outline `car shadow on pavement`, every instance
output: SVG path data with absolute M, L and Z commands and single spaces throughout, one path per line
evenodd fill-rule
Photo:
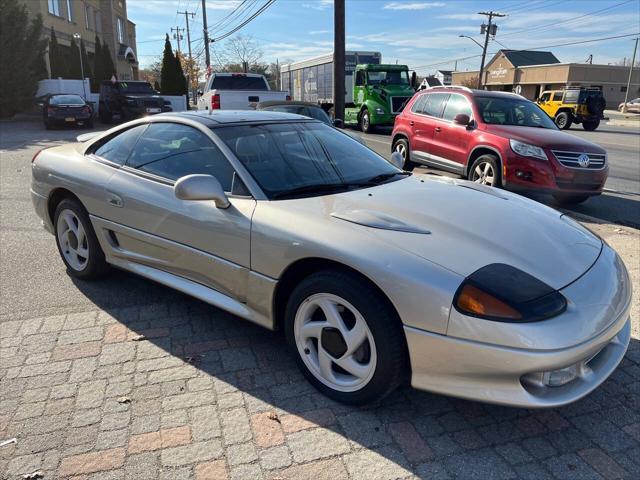
M 190 409 L 193 441 L 222 436 L 226 445 L 250 441 L 260 450 L 286 445 L 294 462 L 267 471 L 267 478 L 305 478 L 318 475 L 316 468 L 331 469 L 333 479 L 362 477 L 375 478 L 402 478 L 412 475 L 422 478 L 598 478 L 596 471 L 606 478 L 640 478 L 640 342 L 634 339 L 622 364 L 602 386 L 582 400 L 562 408 L 538 410 L 511 408 L 461 400 L 414 390 L 406 385 L 376 404 L 358 408 L 334 402 L 315 390 L 300 373 L 281 332 L 272 332 L 168 288 L 124 272 L 116 271 L 103 280 L 90 283 L 74 279 L 75 285 L 103 311 L 97 316 L 106 329 L 101 356 L 122 344 L 130 344 L 136 386 L 130 395 L 133 414 L 144 406 L 146 392 L 162 385 L 162 395 L 155 404 L 164 414 L 173 410 Z M 161 414 L 157 410 L 136 415 Z

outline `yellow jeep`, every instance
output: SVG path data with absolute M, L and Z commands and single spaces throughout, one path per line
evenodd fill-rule
M 560 129 L 568 129 L 573 123 L 582 124 L 583 128 L 588 131 L 593 131 L 598 127 L 602 118 L 606 102 L 600 89 L 579 87 L 573 88 L 570 87 L 564 90 L 549 90 L 542 92 L 537 102 L 540 107 L 552 118 Z

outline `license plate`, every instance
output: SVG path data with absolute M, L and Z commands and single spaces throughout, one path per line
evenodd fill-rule
M 75 121 L 75 117 L 66 117 L 65 120 L 67 122 L 73 122 Z
M 149 113 L 158 113 L 162 110 L 159 108 L 146 108 L 146 112 Z

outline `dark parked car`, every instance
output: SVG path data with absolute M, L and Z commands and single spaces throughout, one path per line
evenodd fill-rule
M 99 110 L 100 120 L 104 123 L 110 123 L 117 118 L 122 121 L 126 121 L 140 117 L 165 112 L 172 111 L 170 104 L 163 99 L 153 88 L 148 82 L 142 81 L 103 81 L 100 87 Z
M 44 124 L 47 129 L 51 129 L 55 126 L 70 125 L 74 125 L 85 126 L 89 128 L 93 128 L 93 111 L 91 107 L 80 95 L 72 94 L 53 94 L 46 97 L 42 102 L 43 120 Z

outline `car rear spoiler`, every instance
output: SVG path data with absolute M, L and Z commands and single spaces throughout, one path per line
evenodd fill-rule
M 103 133 L 102 131 L 98 131 L 96 132 L 91 132 L 82 134 L 78 136 L 77 135 L 76 141 L 82 143 L 88 141 L 94 138 Z

